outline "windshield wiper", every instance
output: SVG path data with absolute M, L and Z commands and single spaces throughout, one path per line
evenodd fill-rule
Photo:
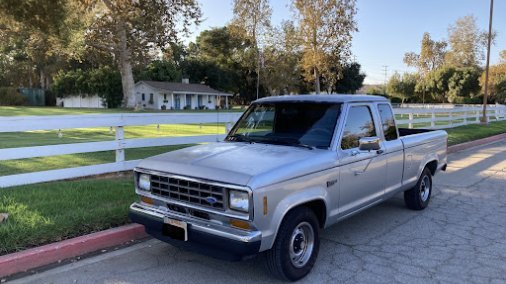
M 290 138 L 286 137 L 282 138 L 272 137 L 262 137 L 262 140 L 256 142 L 270 144 L 272 144 L 290 146 L 304 148 L 312 150 L 316 148 L 313 146 L 301 143 L 298 139 L 294 138 Z
M 250 138 L 242 134 L 232 134 L 234 135 L 229 135 L 228 138 L 234 138 L 234 140 L 227 139 L 228 141 L 243 142 L 247 142 L 251 144 L 255 142 Z

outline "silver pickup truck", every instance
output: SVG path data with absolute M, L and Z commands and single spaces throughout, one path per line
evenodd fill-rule
M 310 272 L 318 255 L 320 230 L 381 202 L 402 191 L 407 208 L 418 210 L 426 208 L 430 200 L 432 187 L 432 175 L 447 167 L 447 132 L 416 129 L 397 129 L 392 109 L 386 98 L 361 95 L 300 95 L 263 98 L 252 103 L 231 130 L 223 142 L 195 146 L 171 152 L 143 160 L 134 171 L 136 192 L 141 199 L 130 206 L 131 221 L 144 225 L 147 233 L 156 238 L 174 245 L 221 258 L 237 260 L 263 252 L 267 269 L 279 278 L 292 281 L 300 279 Z

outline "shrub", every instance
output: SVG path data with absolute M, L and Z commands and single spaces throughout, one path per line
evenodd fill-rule
M 16 88 L 10 87 L 0 87 L 0 105 L 9 106 L 15 106 L 26 105 L 27 101 L 27 99 L 18 92 Z

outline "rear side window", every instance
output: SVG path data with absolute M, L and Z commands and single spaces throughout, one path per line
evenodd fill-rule
M 344 129 L 343 136 L 341 143 L 341 147 L 343 150 L 355 148 L 359 148 L 359 139 L 365 137 L 373 137 L 377 136 L 376 133 L 374 123 L 371 112 L 369 107 L 365 106 L 352 106 L 349 110 Z
M 398 137 L 394 116 L 391 107 L 387 104 L 379 104 L 378 107 L 382 123 L 382 126 L 386 141 L 389 141 L 397 139 Z

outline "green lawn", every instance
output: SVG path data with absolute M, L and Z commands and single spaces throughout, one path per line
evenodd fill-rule
M 183 112 L 216 112 L 216 110 L 169 110 L 165 111 L 157 110 L 151 110 L 135 111 L 131 109 L 111 109 L 89 108 L 72 108 L 50 107 L 20 107 L 0 106 L 0 116 L 23 116 L 46 115 L 69 115 L 88 114 L 111 113 L 129 113 L 133 112 L 138 113 L 160 113 Z M 230 110 L 219 110 L 219 112 L 234 112 L 243 111 L 245 108 L 238 107 L 234 107 Z
M 0 224 L 0 255 L 21 250 L 28 248 L 114 227 L 128 223 L 128 207 L 136 198 L 133 188 L 133 181 L 131 176 L 105 179 L 91 179 L 74 181 L 56 182 L 17 187 L 0 190 L 0 212 L 9 212 L 9 220 Z
M 483 138 L 499 134 L 506 133 L 506 121 L 499 121 L 495 122 L 490 122 L 489 125 L 485 126 L 478 124 L 467 125 L 448 129 L 444 129 L 449 133 L 449 145 L 453 145 L 462 143 Z

